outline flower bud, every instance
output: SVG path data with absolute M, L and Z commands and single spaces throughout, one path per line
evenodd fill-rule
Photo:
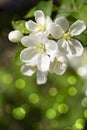
M 19 42 L 23 36 L 21 32 L 18 30 L 13 30 L 15 31 L 11 31 L 8 36 L 8 38 L 10 41 L 16 43 L 14 42 Z

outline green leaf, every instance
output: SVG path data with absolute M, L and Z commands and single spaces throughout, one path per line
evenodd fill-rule
M 81 40 L 82 45 L 84 46 L 82 47 L 87 47 L 87 34 L 85 32 L 80 35 L 76 37 L 80 42 Z
M 67 0 L 61 0 L 61 4 L 56 17 L 63 16 L 67 17 L 68 16 L 70 15 L 71 11 L 71 4 L 72 4 L 70 0 L 65 1 Z
M 36 6 L 34 7 L 28 11 L 28 12 L 25 17 L 26 18 L 30 18 L 34 16 L 34 13 L 37 7 Z
M 61 6 L 59 6 L 63 9 L 67 10 L 71 10 L 71 6 L 72 4 L 71 0 L 61 0 Z
M 22 45 L 21 46 L 19 42 L 19 47 L 16 53 L 14 58 L 14 62 L 19 66 L 23 64 L 23 63 L 20 59 L 20 54 L 24 47 Z
M 57 5 L 53 5 L 53 11 L 58 11 L 59 7 Z
M 66 17 L 70 15 L 70 12 L 67 12 L 63 10 L 60 10 L 56 16 L 56 18 L 61 16 L 65 16 Z
M 52 11 L 53 7 L 53 1 L 51 0 L 47 1 L 40 1 L 37 6 L 36 6 L 29 10 L 25 17 L 26 18 L 30 18 L 34 16 L 35 9 L 36 10 L 42 10 L 45 14 L 46 15 L 51 16 Z M 56 5 L 55 8 L 56 10 Z
M 79 15 L 82 20 L 84 20 L 87 25 L 87 5 L 83 5 L 80 9 L 79 11 Z
M 25 21 L 23 20 L 19 20 L 21 21 L 12 21 L 12 25 L 14 29 L 19 30 L 24 34 L 28 34 L 30 32 L 26 29 L 25 25 Z
M 61 0 L 61 7 L 63 7 L 68 8 L 66 7 L 71 8 L 71 4 L 72 4 L 71 0 Z
M 77 19 L 81 19 L 79 17 L 79 12 L 73 12 L 72 11 L 71 16 Z
M 83 5 L 79 10 L 78 12 L 73 12 L 71 15 L 77 19 L 83 20 L 87 25 L 87 13 L 86 15 L 87 9 L 87 5 Z
M 79 10 L 82 6 L 86 1 L 87 0 L 75 0 L 76 5 Z
M 83 6 L 86 6 L 83 4 L 87 1 L 85 0 L 66 0 L 68 1 L 64 0 L 61 0 L 61 3 L 60 8 L 58 12 L 58 16 L 62 16 L 60 15 L 64 16 L 68 16 L 71 15 L 78 19 L 80 18 L 81 19 L 85 19 L 82 17 L 85 17 L 80 15 L 84 15 L 83 14 L 85 11 L 83 11 L 87 9 Z M 86 12 L 87 12 L 87 11 L 86 11 Z M 80 13 L 81 13 L 81 14 L 80 14 Z
M 42 10 L 45 14 L 46 15 L 51 16 L 52 12 L 53 5 L 53 1 L 51 0 L 47 1 L 40 1 L 38 5 L 37 6 L 37 10 Z

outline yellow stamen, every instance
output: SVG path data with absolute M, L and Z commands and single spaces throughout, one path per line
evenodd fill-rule
M 40 30 L 44 32 L 46 29 L 45 25 L 40 24 L 42 23 L 37 23 L 37 25 L 39 29 Z
M 69 40 L 71 37 L 70 33 L 68 32 L 64 34 L 63 37 L 64 39 Z
M 41 53 L 45 52 L 45 46 L 42 44 L 41 43 L 38 47 L 38 51 Z

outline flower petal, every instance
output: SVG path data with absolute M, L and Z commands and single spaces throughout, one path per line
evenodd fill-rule
M 37 58 L 37 54 L 38 55 L 36 50 L 33 48 L 27 48 L 23 50 L 22 49 L 20 56 L 21 61 L 25 62 L 29 62 Z
M 71 36 L 79 35 L 80 34 L 86 29 L 86 25 L 85 25 L 84 21 L 80 20 L 77 20 L 76 22 L 71 25 L 69 29 Z
M 65 74 L 63 73 L 66 71 L 67 67 L 67 58 L 63 56 L 59 56 L 61 57 L 57 57 L 57 63 L 58 61 L 57 66 L 57 70 L 55 70 L 55 73 L 59 75 Z
M 49 72 L 54 73 L 54 72 L 55 60 L 54 62 L 50 62 Z
M 46 18 L 45 24 L 46 30 L 43 32 L 45 36 L 48 36 L 50 33 L 50 27 L 52 23 L 52 21 L 50 17 L 48 15 Z
M 38 59 L 37 66 L 40 71 L 44 72 L 49 70 L 50 63 L 50 59 L 48 55 L 44 54 L 41 54 Z
M 49 40 L 47 41 L 45 47 L 46 45 L 46 53 L 50 56 L 50 60 L 53 60 L 55 57 L 58 51 L 58 47 L 56 42 L 52 40 Z
M 71 52 L 72 55 L 77 56 L 81 56 L 83 52 L 83 47 L 79 41 L 75 39 L 72 39 L 68 41 L 69 43 L 69 48 Z
M 28 23 L 27 21 L 25 25 L 28 30 L 34 32 L 38 31 L 37 24 L 31 20 L 28 21 Z
M 37 64 L 37 58 L 34 58 L 32 61 L 28 62 L 26 62 L 26 66 L 36 66 Z
M 57 41 L 57 43 L 59 50 L 58 48 L 59 53 L 63 55 L 67 55 L 69 50 L 68 49 L 68 43 L 65 39 L 61 39 Z
M 45 84 L 47 81 L 47 72 L 45 72 L 37 71 L 37 84 Z
M 61 75 L 66 71 L 67 65 L 67 61 L 65 57 L 61 56 L 62 57 L 57 57 L 55 61 L 52 63 L 51 62 L 50 68 L 50 72 L 53 73 L 53 72 L 57 74 L 57 75 Z
M 56 39 L 58 39 L 62 37 L 64 33 L 63 28 L 62 30 L 61 26 L 57 25 L 53 23 L 52 23 L 50 27 L 51 35 Z
M 30 66 L 23 65 L 21 68 L 21 71 L 23 75 L 32 76 L 35 72 L 36 71 L 32 70 Z
M 48 16 L 46 18 L 46 27 L 48 27 L 52 22 L 51 18 Z
M 38 40 L 37 36 L 33 35 L 28 35 L 30 36 L 24 36 L 21 40 L 22 44 L 26 47 L 36 47 L 37 44 L 39 44 L 39 38 Z
M 56 17 L 55 22 L 56 24 L 60 25 L 65 32 L 67 31 L 69 27 L 69 23 L 67 19 L 64 17 L 62 16 L 57 18 Z
M 44 11 L 38 10 L 37 11 L 36 10 L 34 14 L 35 18 L 35 19 L 37 23 L 41 23 L 43 26 L 45 23 L 45 16 L 43 12 Z

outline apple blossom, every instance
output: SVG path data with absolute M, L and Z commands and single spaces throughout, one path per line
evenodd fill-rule
M 58 48 L 56 42 L 52 40 L 50 40 L 42 34 L 38 33 L 40 34 L 34 35 L 36 34 L 32 34 L 28 36 L 24 36 L 21 41 L 24 46 L 28 48 L 25 48 L 25 49 L 21 51 L 20 57 L 21 61 L 25 62 L 25 63 L 34 61 L 35 60 L 37 66 L 40 71 L 45 72 L 43 71 L 47 71 L 49 70 L 50 62 L 51 61 L 53 61 L 58 51 Z
M 29 31 L 34 32 L 41 32 L 48 36 L 50 32 L 50 25 L 52 22 L 51 18 L 49 16 L 45 17 L 44 13 L 42 12 L 44 11 L 38 10 L 36 11 L 35 11 L 34 15 L 35 17 L 35 21 L 37 22 L 35 22 L 31 20 L 27 21 L 26 23 L 26 27 Z
M 86 29 L 86 26 L 84 22 L 85 21 L 79 20 L 78 20 L 75 22 L 70 26 L 69 27 L 69 23 L 68 21 L 65 17 L 61 16 L 62 17 L 59 17 L 55 19 L 55 23 L 53 23 L 52 22 L 51 27 L 50 31 L 51 29 L 51 34 L 53 37 L 54 38 L 58 40 L 57 43 L 59 48 L 62 52 L 63 53 L 68 56 L 72 55 L 77 56 L 78 56 L 82 55 L 83 51 L 83 47 L 80 42 L 81 41 L 79 41 L 73 37 L 79 35 Z

